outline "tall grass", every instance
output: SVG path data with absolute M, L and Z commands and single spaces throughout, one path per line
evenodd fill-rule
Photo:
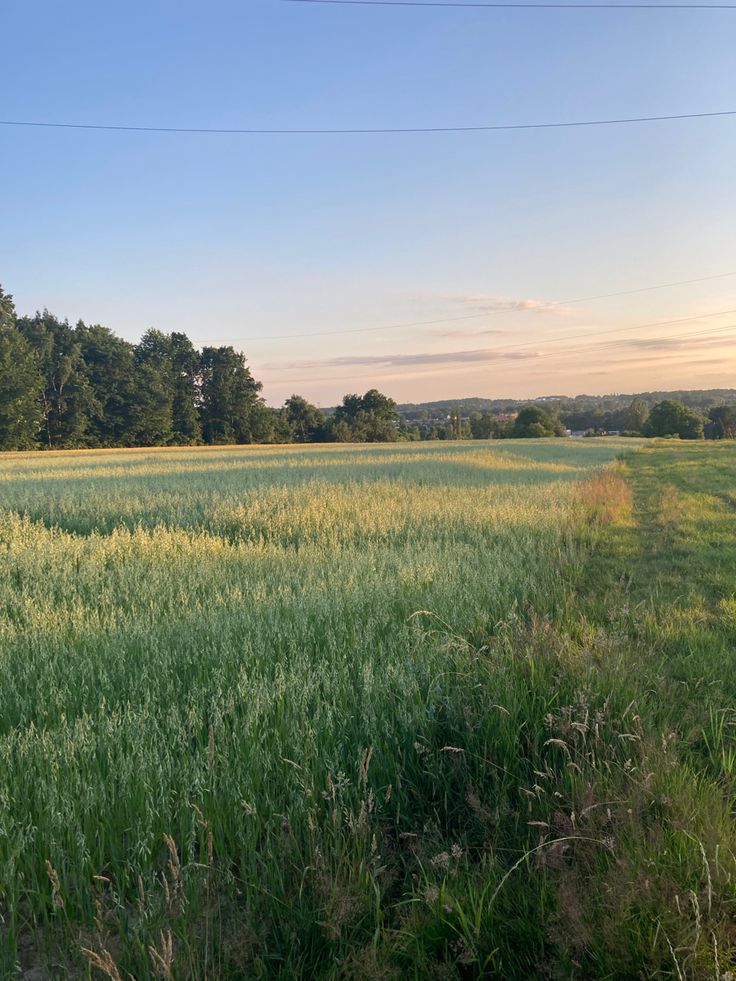
M 627 520 L 632 500 L 620 477 L 590 478 L 630 442 L 588 440 L 407 447 L 253 448 L 11 455 L 0 460 L 0 913 L 4 930 L 0 963 L 9 977 L 36 969 L 51 977 L 324 977 L 528 976 L 548 961 L 569 972 L 586 949 L 603 972 L 615 962 L 613 938 L 587 936 L 583 906 L 608 900 L 583 894 L 594 878 L 605 884 L 632 844 L 617 848 L 621 825 L 629 819 L 636 835 L 658 774 L 635 786 L 651 748 L 630 704 L 636 685 L 629 679 L 607 692 L 591 684 L 591 667 L 616 641 L 593 632 L 571 646 L 554 623 L 564 616 L 592 527 Z M 632 919 L 632 972 L 646 947 L 655 969 L 668 932 L 642 913 Z M 684 850 L 700 876 L 704 859 L 682 830 L 669 838 L 637 843 L 636 860 L 660 847 Z M 715 728 L 709 751 L 723 753 Z

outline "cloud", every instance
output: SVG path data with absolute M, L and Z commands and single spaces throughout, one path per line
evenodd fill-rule
M 607 351 L 605 358 L 600 359 L 610 368 L 626 366 L 633 367 L 643 367 L 649 365 L 666 365 L 671 369 L 705 363 L 717 363 L 725 366 L 732 364 L 734 359 L 721 357 L 705 359 L 697 359 L 693 356 L 698 352 L 675 349 L 650 349 L 641 349 L 639 353 L 622 350 L 621 352 Z M 599 361 L 594 355 L 588 359 L 591 363 L 591 367 Z M 575 364 L 571 363 L 569 367 L 573 370 L 579 370 Z
M 467 338 L 493 335 L 502 336 L 508 334 L 508 328 L 497 328 L 493 329 L 489 328 L 436 328 L 423 331 L 423 336 L 431 336 L 437 338 Z
M 468 364 L 498 361 L 518 361 L 534 359 L 540 356 L 538 351 L 500 351 L 493 349 L 475 349 L 462 351 L 429 353 L 372 355 L 350 355 L 319 360 L 291 362 L 287 369 L 310 369 L 368 367 L 391 368 L 412 366 L 440 366 L 456 364 Z
M 638 366 L 648 371 L 652 370 L 648 366 L 650 362 L 657 366 L 662 364 L 661 359 L 652 357 L 643 359 L 624 359 L 612 363 L 602 370 L 589 370 L 585 372 L 586 376 L 594 377 L 601 376 L 609 376 L 624 366 L 628 366 L 628 370 L 635 370 Z M 722 358 L 707 358 L 705 359 L 697 359 L 667 364 L 667 371 L 674 372 L 684 369 L 690 370 L 695 367 L 710 366 L 718 366 L 725 370 Z
M 665 337 L 655 338 L 627 339 L 623 342 L 625 346 L 640 350 L 657 351 L 679 351 L 696 348 L 713 347 L 717 348 L 732 344 L 733 336 L 718 336 L 714 337 L 689 338 Z
M 463 306 L 484 313 L 529 312 L 552 314 L 556 316 L 570 317 L 575 315 L 576 311 L 556 301 L 541 300 L 534 298 L 516 298 L 493 294 L 450 294 L 442 297 L 445 301 Z

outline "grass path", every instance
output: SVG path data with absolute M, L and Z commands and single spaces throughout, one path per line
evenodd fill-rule
M 631 750 L 618 773 L 612 768 L 617 797 L 627 803 L 613 806 L 605 830 L 617 858 L 577 885 L 590 902 L 586 915 L 578 916 L 574 904 L 568 918 L 567 943 L 579 928 L 580 936 L 572 962 L 584 966 L 579 977 L 731 978 L 735 969 L 736 827 L 734 816 L 736 765 L 736 512 L 732 503 L 736 482 L 736 450 L 732 445 L 658 443 L 631 454 L 621 472 L 631 493 L 631 509 L 602 529 L 562 623 L 579 662 L 590 662 L 586 687 L 620 710 L 620 739 Z M 564 895 L 558 908 L 564 913 Z

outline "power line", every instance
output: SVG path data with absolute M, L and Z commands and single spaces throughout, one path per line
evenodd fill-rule
M 736 314 L 736 309 L 728 309 L 705 314 L 635 325 L 610 328 L 594 332 L 586 331 L 554 337 L 547 340 L 528 342 L 514 346 L 513 351 L 530 347 L 545 346 L 552 342 L 564 341 L 584 338 L 593 340 L 600 336 L 666 326 L 672 326 L 683 323 L 687 323 L 725 315 Z M 721 328 L 709 328 L 709 330 L 721 330 Z M 617 340 L 611 343 L 618 343 Z
M 678 334 L 673 335 L 667 338 L 655 337 L 634 338 L 640 342 L 656 341 L 665 339 L 676 342 L 705 335 L 719 334 L 727 331 L 736 329 L 736 324 L 729 324 L 723 326 Z M 591 337 L 592 353 L 602 348 L 616 347 L 620 344 L 626 344 L 627 339 L 617 338 L 598 343 L 596 339 L 598 334 L 595 339 Z M 672 324 L 702 319 L 708 316 L 724 315 L 728 313 L 736 313 L 736 309 L 728 311 L 722 311 L 718 314 L 701 315 L 700 317 L 684 318 L 678 321 L 663 322 L 659 324 L 645 325 L 635 328 L 620 328 L 624 330 L 642 329 L 646 326 L 664 326 L 668 323 Z M 559 350 L 543 351 L 535 360 L 564 356 L 576 351 L 577 347 L 570 347 Z M 612 331 L 599 333 L 611 333 Z M 590 335 L 578 335 L 582 337 Z
M 211 340 L 229 343 L 306 338 L 366 333 L 423 326 L 431 326 L 520 312 L 531 312 L 527 309 L 513 308 L 497 309 L 474 314 L 429 320 L 381 325 L 377 326 L 306 333 L 229 337 L 215 337 Z M 736 271 L 631 289 L 548 302 L 547 306 L 552 308 L 654 291 L 722 279 L 736 276 Z
M 678 114 L 546 122 L 457 126 L 391 127 L 361 128 L 230 128 L 155 126 L 54 122 L 31 120 L 0 120 L 0 126 L 15 127 L 127 132 L 215 135 L 275 135 L 377 135 L 490 132 L 536 130 L 605 126 L 726 117 L 736 116 L 736 109 L 723 111 L 684 113 Z
M 505 2 L 448 2 L 448 0 L 282 0 L 286 2 L 309 4 L 323 4 L 357 6 L 455 8 L 522 9 L 615 9 L 710 10 L 736 10 L 736 4 L 654 3 L 624 2 L 620 3 L 611 2 L 591 3 L 564 3 L 554 2 L 548 3 L 526 2 L 517 3 Z

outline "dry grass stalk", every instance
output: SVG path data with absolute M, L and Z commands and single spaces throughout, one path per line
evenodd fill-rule
M 45 865 L 46 871 L 52 887 L 52 900 L 53 908 L 57 910 L 64 909 L 64 901 L 61 892 L 60 882 L 58 874 L 51 864 L 49 860 L 45 860 Z
M 160 931 L 159 943 L 157 947 L 151 945 L 148 949 L 154 972 L 156 976 L 164 979 L 164 981 L 174 981 L 173 968 L 174 958 L 173 937 L 170 929 Z
M 170 857 L 167 866 L 169 875 L 163 877 L 163 882 L 166 899 L 170 914 L 175 915 L 179 913 L 184 903 L 184 889 L 182 868 L 175 842 L 169 835 L 165 833 L 164 838 Z
M 99 952 L 93 950 L 88 948 L 82 948 L 82 952 L 87 958 L 90 964 L 101 972 L 112 981 L 123 981 L 122 977 L 114 959 L 109 951 L 104 948 Z

